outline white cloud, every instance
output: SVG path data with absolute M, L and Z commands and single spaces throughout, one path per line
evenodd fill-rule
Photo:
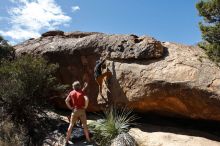
M 80 7 L 78 6 L 72 6 L 72 12 L 75 12 L 80 10 Z
M 58 6 L 54 0 L 20 0 L 14 1 L 16 0 L 12 0 L 10 1 L 18 5 L 15 7 L 10 8 L 8 12 L 10 16 L 9 18 L 10 20 L 11 28 L 8 28 L 10 29 L 4 31 L 0 31 L 0 35 L 1 34 L 5 36 L 8 36 L 18 41 L 22 41 L 29 38 L 35 38 L 40 36 L 40 32 L 44 30 L 50 30 L 58 28 L 58 26 L 67 24 L 71 19 L 72 18 L 66 15 L 65 15 L 59 5 Z
M 25 40 L 31 38 L 35 38 L 40 36 L 40 33 L 39 33 L 35 31 L 22 29 L 20 28 L 12 28 L 11 30 L 7 31 L 1 31 L 0 29 L 0 34 L 5 35 L 3 36 L 8 36 L 15 40 Z

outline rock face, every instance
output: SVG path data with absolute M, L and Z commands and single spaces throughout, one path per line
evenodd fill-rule
M 93 70 L 97 59 L 108 52 L 110 56 L 105 63 L 112 73 L 112 76 L 108 83 L 109 93 L 104 87 L 103 92 L 110 102 L 128 106 L 133 108 L 137 111 L 144 112 L 152 111 L 168 115 L 174 115 L 194 118 L 199 119 L 220 120 L 220 68 L 208 59 L 202 49 L 198 47 L 188 46 L 172 43 L 162 43 L 150 37 L 144 36 L 140 37 L 133 35 L 107 35 L 102 33 L 88 32 L 90 33 L 80 32 L 64 33 L 63 35 L 52 32 L 37 39 L 25 41 L 24 43 L 15 46 L 17 55 L 28 54 L 41 55 L 45 57 L 50 61 L 59 64 L 60 66 L 57 76 L 62 83 L 71 84 L 74 80 L 85 81 L 89 81 L 89 86 L 87 92 L 90 99 L 89 111 L 100 110 L 97 100 L 98 92 L 98 87 L 93 76 Z
M 125 103 L 139 111 L 145 112 L 148 111 L 155 111 L 163 114 L 175 114 L 193 118 L 204 119 L 220 120 L 220 103 L 219 99 L 220 95 L 220 69 L 206 57 L 204 53 L 200 48 L 180 45 L 172 43 L 163 43 L 167 54 L 161 58 L 152 60 L 131 62 L 110 61 L 110 65 L 114 74 L 111 83 L 113 85 L 110 89 L 114 98 L 114 101 L 120 103 Z

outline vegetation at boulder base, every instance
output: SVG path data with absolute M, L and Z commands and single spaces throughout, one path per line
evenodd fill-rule
M 14 52 L 13 47 L 7 44 L 5 40 L 2 40 L 0 51 L 1 60 L 0 67 L 0 105 L 1 111 L 0 120 L 1 118 L 0 124 L 5 126 L 5 122 L 11 121 L 13 123 L 8 127 L 14 127 L 12 126 L 20 127 L 24 130 L 19 133 L 26 135 L 26 142 L 27 144 L 39 142 L 39 133 L 43 128 L 44 125 L 39 122 L 45 121 L 46 114 L 45 114 L 44 110 L 48 108 L 47 99 L 51 92 L 59 90 L 65 88 L 65 86 L 58 84 L 54 75 L 58 65 L 54 64 L 49 64 L 46 60 L 41 57 L 35 57 L 28 55 L 22 56 L 18 58 L 10 57 L 15 56 Z M 5 134 L 0 134 L 0 142 L 5 140 L 12 141 Z M 13 132 L 17 132 L 14 129 Z M 1 126 L 1 131 L 3 131 L 2 128 Z
M 199 43 L 199 46 L 203 48 L 206 52 L 207 54 L 210 58 L 211 59 L 216 62 L 220 62 L 220 0 L 200 0 L 196 5 L 197 10 L 198 8 L 199 14 L 199 15 L 203 17 L 203 22 L 201 22 L 199 23 L 200 29 L 202 33 L 202 37 L 204 41 L 204 42 Z
M 1 125 L 0 130 L 1 130 L 0 143 L 1 146 L 20 146 L 24 145 L 24 140 L 25 142 L 27 137 L 25 135 L 26 132 L 24 128 L 20 125 L 15 125 L 10 119 L 6 118 L 6 119 L 3 120 L 5 121 L 0 121 Z
M 135 124 L 134 122 L 137 118 L 136 116 L 132 114 L 132 110 L 125 108 L 120 109 L 115 107 L 116 106 L 111 106 L 110 108 L 104 111 L 104 116 L 100 119 L 89 124 L 89 127 L 92 132 L 93 130 L 93 136 L 92 138 L 96 141 L 98 145 L 107 145 L 105 146 L 111 145 L 115 138 L 117 138 L 117 142 L 118 141 L 120 140 L 116 137 L 119 136 L 120 134 L 127 133 L 129 130 L 130 126 Z M 135 143 L 134 139 L 128 134 L 126 135 L 126 134 L 122 136 L 121 143 L 122 142 L 131 142 Z M 127 136 L 127 138 L 124 138 L 123 136 Z

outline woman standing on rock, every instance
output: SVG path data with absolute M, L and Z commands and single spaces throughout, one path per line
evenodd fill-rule
M 88 142 L 90 142 L 90 139 L 87 125 L 87 121 L 85 109 L 87 108 L 88 104 L 88 98 L 84 93 L 84 89 L 82 89 L 79 81 L 75 81 L 72 85 L 73 86 L 73 90 L 70 92 L 65 101 L 68 108 L 72 110 L 72 112 L 69 126 L 67 132 L 66 141 L 66 145 L 70 144 L 73 142 L 69 141 L 72 130 L 75 123 L 79 118 L 82 124 L 83 124 L 84 132 L 85 135 Z M 70 103 L 71 101 L 73 106 L 70 105 Z

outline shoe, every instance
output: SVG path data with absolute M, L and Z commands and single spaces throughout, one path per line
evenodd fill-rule
M 65 144 L 65 146 L 71 145 L 75 144 L 71 141 L 67 141 Z
M 92 142 L 90 141 L 86 141 L 82 143 L 86 144 L 84 145 L 89 145 L 93 146 Z

